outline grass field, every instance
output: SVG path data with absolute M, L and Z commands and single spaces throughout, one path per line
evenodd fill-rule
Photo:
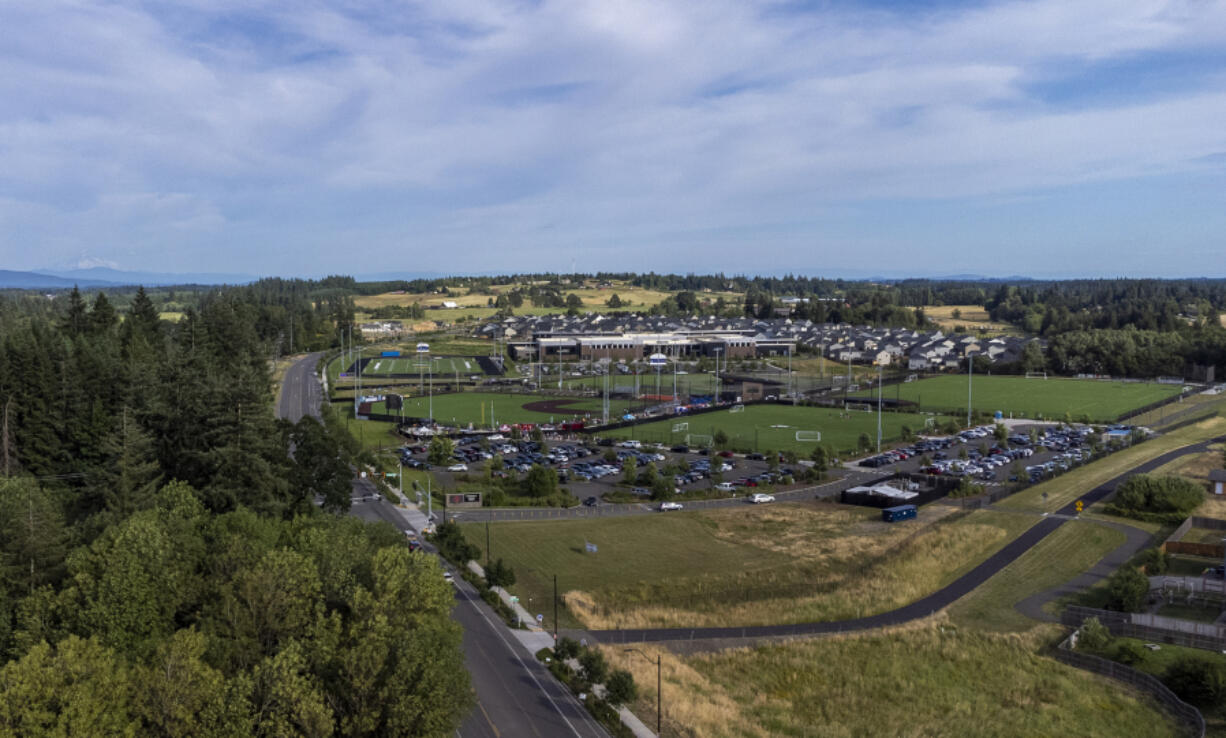
M 428 397 L 404 397 L 404 417 L 428 417 L 432 404 L 434 420 L 458 426 L 490 427 L 493 420 L 499 425 L 506 423 L 537 423 L 560 422 L 576 417 L 598 418 L 602 412 L 602 399 L 596 398 L 554 397 L 545 395 L 475 392 L 435 394 L 432 400 Z M 525 409 L 524 404 L 550 400 L 567 402 L 567 414 L 538 412 Z M 622 400 L 610 400 L 610 416 L 615 417 L 629 409 L 630 402 Z M 372 412 L 378 414 L 387 412 L 382 402 L 372 405 Z
M 358 309 L 369 310 L 380 307 L 419 304 L 427 308 L 441 306 L 444 301 L 454 302 L 458 307 L 450 309 L 430 309 L 426 314 L 429 319 L 456 320 L 463 318 L 486 318 L 497 311 L 489 305 L 490 299 L 523 285 L 500 285 L 491 288 L 491 294 L 465 292 L 462 288 L 453 290 L 449 295 L 413 293 L 398 294 L 392 293 L 356 297 L 354 301 Z M 641 312 L 653 307 L 673 293 L 630 286 L 623 283 L 616 283 L 610 288 L 596 289 L 594 283 L 582 289 L 577 285 L 560 291 L 564 300 L 571 294 L 577 295 L 582 302 L 584 311 L 609 311 L 605 303 L 616 293 L 623 304 L 617 310 Z M 535 307 L 526 301 L 521 307 L 515 309 L 515 314 L 552 314 L 565 313 L 567 308 L 553 308 Z M 700 293 L 699 299 L 714 301 L 721 296 L 727 301 L 740 301 L 743 296 L 741 292 Z
M 664 735 L 689 737 L 928 736 L 1102 736 L 1148 738 L 1180 735 L 1178 727 L 1150 701 L 1116 683 L 1066 666 L 1036 653 L 1052 632 L 1042 631 L 1021 636 L 985 634 L 959 629 L 940 621 L 899 631 L 830 638 L 684 657 L 645 643 L 641 648 L 652 659 L 662 654 Z M 656 664 L 619 646 L 602 649 L 614 667 L 631 670 L 641 691 L 633 712 L 655 726 Z
M 472 375 L 483 375 L 484 372 L 474 357 L 431 356 L 427 359 L 414 356 L 391 358 L 374 357 L 365 366 L 362 373 L 364 378 L 397 374 L 406 374 L 414 376 L 432 374 L 443 379 L 452 378 L 458 374 L 461 378 L 467 378 Z
M 1001 322 L 993 322 L 984 307 L 980 305 L 949 305 L 947 306 L 931 306 L 923 308 L 926 317 L 936 323 L 947 333 L 952 331 L 967 332 L 985 332 L 991 334 L 997 334 L 1015 330 L 1010 324 Z M 956 309 L 960 316 L 955 318 L 953 314 Z
M 962 515 L 945 506 L 926 507 L 916 525 L 898 526 L 882 523 L 877 510 L 813 502 L 639 517 L 491 525 L 491 551 L 514 568 L 519 581 L 513 589 L 527 603 L 549 601 L 554 573 L 570 613 L 564 613 L 563 627 L 621 627 L 743 625 L 843 619 L 888 610 L 927 595 L 973 566 L 1035 522 L 1036 518 L 985 511 Z M 485 548 L 484 524 L 462 526 L 473 544 Z M 599 553 L 585 554 L 584 542 L 596 543 Z
M 1073 521 L 1065 524 L 979 587 L 952 605 L 948 610 L 952 621 L 958 624 L 992 632 L 1026 631 L 1037 623 L 1018 612 L 1013 606 L 1027 597 L 1059 585 L 1087 570 L 1126 540 L 1124 533 L 1111 527 L 1083 521 Z
M 1000 411 L 1007 417 L 1043 418 L 1061 420 L 1068 414 L 1075 420 L 1085 417 L 1098 422 L 1110 422 L 1127 412 L 1179 394 L 1182 387 L 1149 383 L 1131 383 L 1061 378 L 1032 379 L 1016 376 L 976 376 L 973 380 L 972 407 L 979 411 L 989 413 Z M 915 403 L 924 411 L 965 412 L 968 392 L 968 377 L 964 374 L 938 376 L 884 388 L 885 396 Z
M 723 430 L 730 438 L 730 447 L 795 451 L 802 454 L 809 454 L 817 442 L 796 440 L 796 431 L 820 431 L 822 444 L 842 454 L 857 448 L 860 435 L 867 434 L 875 447 L 877 424 L 877 412 L 852 411 L 846 413 L 837 409 L 766 404 L 746 406 L 742 412 L 722 411 L 672 419 L 609 431 L 600 435 L 666 443 L 681 442 L 687 434 L 713 435 L 718 430 Z M 922 433 L 930 416 L 916 414 L 882 413 L 883 444 L 901 438 L 903 425 L 909 427 L 913 432 Z M 688 423 L 688 429 L 674 433 L 672 429 L 676 423 Z M 938 417 L 934 421 L 942 425 L 948 418 Z

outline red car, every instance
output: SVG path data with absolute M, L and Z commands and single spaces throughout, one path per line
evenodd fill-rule
M 726 450 L 718 452 L 718 456 L 725 458 L 730 458 L 734 456 L 733 452 Z

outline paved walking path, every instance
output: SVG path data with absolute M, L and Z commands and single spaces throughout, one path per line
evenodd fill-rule
M 900 625 L 929 616 L 946 607 L 978 587 L 1029 550 L 1075 515 L 1074 503 L 1070 503 L 1054 513 L 1046 517 L 969 572 L 945 587 L 919 600 L 892 611 L 855 619 L 800 624 L 733 627 L 628 629 L 585 631 L 584 636 L 606 643 L 617 643 L 743 639 L 801 636 L 858 631 Z M 1169 451 L 1110 480 L 1079 498 L 1088 507 L 1112 494 L 1118 484 L 1130 476 L 1151 471 L 1183 455 L 1205 452 L 1211 444 L 1226 441 L 1224 436 Z M 1100 573 L 1113 571 L 1119 564 L 1114 562 L 1116 553 L 1126 554 L 1126 547 L 1122 546 L 1095 567 Z M 1130 544 L 1143 547 L 1145 543 L 1126 531 Z

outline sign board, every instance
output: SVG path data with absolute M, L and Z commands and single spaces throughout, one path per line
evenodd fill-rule
M 482 493 L 449 493 L 447 496 L 447 503 L 448 507 L 464 508 L 467 507 L 476 507 L 478 508 L 482 506 Z
M 665 355 L 660 353 L 656 353 L 649 356 L 648 361 L 651 366 L 662 366 L 668 364 L 668 357 Z
M 543 614 L 537 614 L 536 618 L 538 623 L 543 623 L 544 618 Z
M 416 349 L 417 353 L 429 353 L 429 344 L 423 342 L 416 345 Z
M 385 402 L 385 406 L 387 410 L 399 410 L 403 409 L 403 399 L 401 395 L 389 393 L 386 397 Z

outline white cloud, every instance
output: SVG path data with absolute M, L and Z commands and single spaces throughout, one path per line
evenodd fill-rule
M 543 0 L 539 3 L 466 1 L 417 4 L 205 3 L 158 7 L 66 3 L 0 8 L 0 161 L 0 220 L 21 225 L 0 238 L 0 255 L 36 267 L 37 257 L 16 251 L 34 240 L 71 255 L 102 238 L 131 253 L 148 254 L 150 268 L 173 268 L 167 257 L 216 258 L 211 238 L 254 267 L 277 271 L 276 262 L 248 252 L 288 253 L 291 243 L 317 242 L 322 261 L 329 239 L 365 238 L 373 251 L 402 259 L 404 242 L 449 244 L 419 256 L 447 269 L 445 259 L 482 254 L 487 244 L 525 251 L 583 243 L 675 247 L 679 264 L 694 260 L 695 241 L 820 243 L 822 216 L 845 206 L 908 198 L 1013 197 L 1044 188 L 1204 172 L 1226 148 L 1226 84 L 1206 66 L 1200 84 L 1163 94 L 1090 102 L 1074 88 L 1067 101 L 1045 98 L 1041 85 L 1075 66 L 1084 77 L 1069 84 L 1094 88 L 1093 65 L 1157 54 L 1219 53 L 1226 38 L 1226 5 L 1195 2 L 1018 2 L 928 13 L 841 10 L 801 11 L 779 3 Z M 863 232 L 861 243 L 879 243 L 882 234 Z M 183 244 L 176 252 L 157 247 L 167 239 Z

